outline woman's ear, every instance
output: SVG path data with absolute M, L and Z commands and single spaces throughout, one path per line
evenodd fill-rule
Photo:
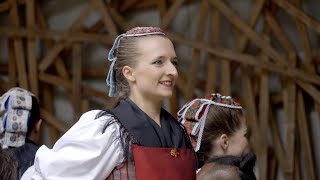
M 135 81 L 135 77 L 133 75 L 133 70 L 132 68 L 128 66 L 124 66 L 122 69 L 123 76 L 129 81 L 127 82 L 133 82 Z
M 227 135 L 226 134 L 222 134 L 219 139 L 219 143 L 220 147 L 224 150 L 222 151 L 226 151 L 228 149 L 229 145 L 229 140 Z

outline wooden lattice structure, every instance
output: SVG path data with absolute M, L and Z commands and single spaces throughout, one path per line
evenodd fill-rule
M 247 19 L 242 18 L 225 0 L 203 0 L 199 1 L 175 0 L 113 0 L 109 1 L 97 0 L 88 1 L 87 5 L 67 31 L 55 31 L 48 28 L 47 20 L 41 7 L 41 3 L 35 0 L 9 0 L 0 2 L 0 15 L 7 19 L 0 27 L 1 39 L 6 41 L 8 59 L 6 63 L 0 65 L 0 88 L 2 93 L 11 87 L 18 86 L 31 90 L 41 101 L 41 115 L 50 130 L 51 143 L 55 142 L 59 136 L 70 127 L 55 116 L 53 102 L 55 97 L 52 89 L 56 87 L 63 88 L 72 104 L 75 122 L 84 111 L 90 110 L 91 96 L 101 99 L 107 104 L 112 104 L 113 99 L 108 98 L 106 92 L 97 90 L 82 83 L 83 79 L 98 78 L 103 82 L 107 73 L 107 68 L 87 68 L 82 66 L 82 62 L 87 60 L 82 57 L 81 53 L 85 44 L 99 44 L 109 49 L 117 35 L 134 26 L 147 24 L 132 21 L 125 15 L 129 13 L 142 12 L 147 9 L 159 12 L 160 22 L 159 26 L 166 30 L 169 37 L 177 46 L 181 45 L 191 47 L 193 51 L 188 71 L 180 71 L 175 94 L 170 101 L 170 111 L 174 114 L 179 108 L 178 97 L 188 100 L 204 93 L 220 92 L 238 97 L 246 109 L 248 122 L 253 132 L 251 143 L 258 157 L 259 179 L 275 179 L 278 167 L 286 179 L 302 179 L 301 170 L 306 173 L 307 179 L 314 180 L 318 178 L 314 149 L 310 124 L 310 111 L 316 112 L 320 123 L 320 75 L 320 48 L 311 46 L 309 37 L 312 32 L 317 38 L 320 31 L 320 22 L 304 11 L 301 0 L 257 0 L 251 2 L 250 15 Z M 198 3 L 199 18 L 194 19 L 198 24 L 194 37 L 185 37 L 182 32 L 174 32 L 171 27 L 172 22 L 181 7 Z M 221 26 L 223 17 L 232 26 L 236 45 L 232 48 L 222 48 L 218 42 L 222 30 Z M 299 47 L 295 46 L 290 38 L 286 33 L 279 18 L 279 12 L 284 13 L 295 22 L 295 27 L 299 41 Z M 83 25 L 83 21 L 93 12 L 98 12 L 102 17 L 89 27 Z M 272 91 L 269 84 L 273 77 L 278 78 L 282 88 Z M 279 117 L 286 121 L 284 140 L 279 136 L 283 129 L 278 125 Z M 200 61 L 202 52 L 207 55 L 204 62 L 206 69 L 200 69 L 201 65 Z M 38 58 L 36 52 L 44 48 L 48 49 L 44 55 Z M 70 56 L 72 60 L 71 65 L 67 64 L 65 58 Z M 236 80 L 240 86 L 241 92 L 233 85 Z M 285 112 L 282 118 L 276 114 L 280 111 Z M 204 37 L 205 32 L 209 32 L 210 38 Z M 199 73 L 204 73 L 205 78 L 199 78 Z M 263 30 L 257 30 L 258 21 Z M 301 153 L 304 161 L 299 158 Z M 38 42 L 43 42 L 40 47 Z M 216 83 L 218 77 L 220 83 Z

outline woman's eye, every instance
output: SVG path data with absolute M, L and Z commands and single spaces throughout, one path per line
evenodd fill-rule
M 157 60 L 152 63 L 154 64 L 162 64 L 162 61 L 161 60 Z
M 176 61 L 172 61 L 172 63 L 174 66 L 178 66 L 178 62 Z

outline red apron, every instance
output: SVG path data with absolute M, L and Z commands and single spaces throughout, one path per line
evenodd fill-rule
M 145 147 L 134 144 L 132 146 L 136 175 L 136 180 L 196 180 L 196 164 L 195 155 L 193 149 L 175 148 L 163 148 Z

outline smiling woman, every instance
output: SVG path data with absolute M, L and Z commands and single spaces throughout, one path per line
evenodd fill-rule
M 183 127 L 177 120 L 161 107 L 162 100 L 171 97 L 174 85 L 178 75 L 176 67 L 177 63 L 177 57 L 172 43 L 160 28 L 152 27 L 136 27 L 117 37 L 108 55 L 108 59 L 112 62 L 107 78 L 107 85 L 110 86 L 109 96 L 116 96 L 122 99 L 115 108 L 108 110 L 98 110 L 90 111 L 81 116 L 80 120 L 56 143 L 52 149 L 42 146 L 37 153 L 35 160 L 35 165 L 26 172 L 23 179 L 67 179 L 160 179 L 179 179 L 190 180 L 195 179 L 195 170 L 196 166 L 195 155 L 190 141 Z

